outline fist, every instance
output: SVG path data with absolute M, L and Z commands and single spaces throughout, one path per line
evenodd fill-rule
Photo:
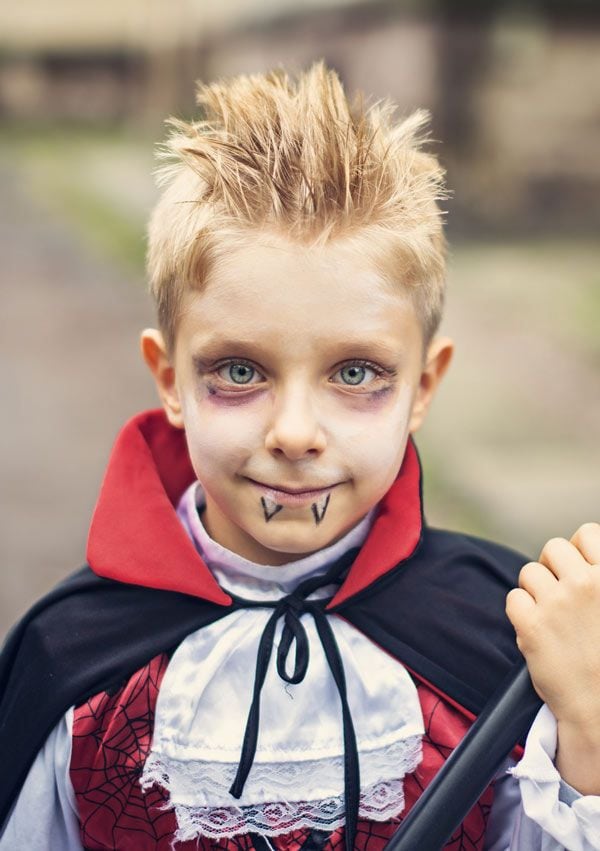
M 551 539 L 543 548 L 538 561 L 526 564 L 519 574 L 519 586 L 507 595 L 506 612 L 516 632 L 517 645 L 525 657 L 534 686 L 539 695 L 548 705 L 561 725 L 597 736 L 600 729 L 600 523 L 587 523 L 580 527 L 570 540 L 559 538 Z

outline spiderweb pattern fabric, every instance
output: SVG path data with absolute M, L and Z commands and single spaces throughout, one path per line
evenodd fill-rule
M 356 851 L 381 851 L 398 828 L 403 818 L 407 814 L 469 728 L 470 722 L 456 709 L 447 703 L 423 683 L 417 683 L 417 689 L 424 717 L 425 731 L 423 738 L 423 760 L 414 773 L 404 777 L 404 788 L 406 808 L 402 815 L 382 823 L 359 820 L 355 846 Z M 484 844 L 485 832 L 493 798 L 493 789 L 491 785 L 472 809 L 450 840 L 444 847 L 448 851 L 482 851 Z M 332 833 L 321 847 L 323 851 L 344 851 L 344 830 L 342 828 Z M 279 851 L 287 851 L 293 846 L 280 846 L 274 843 Z
M 162 809 L 167 802 L 163 791 L 157 788 L 144 796 L 141 791 L 139 777 L 151 743 L 156 699 L 168 661 L 166 656 L 160 655 L 131 677 L 114 695 L 103 691 L 75 709 L 73 728 L 73 743 L 70 773 L 79 809 L 82 843 L 85 849 L 134 848 L 144 851 L 170 851 L 173 832 L 176 827 L 172 813 Z M 197 845 L 189 844 L 190 851 Z
M 235 851 L 301 851 L 344 851 L 344 827 L 330 833 L 305 829 L 266 839 L 251 833 L 216 840 L 202 837 L 182 842 L 173 842 L 178 826 L 166 793 L 158 785 L 142 793 L 140 779 L 151 744 L 157 695 L 168 663 L 166 655 L 160 655 L 133 675 L 123 686 L 113 693 L 101 692 L 74 710 L 73 747 L 70 774 L 79 809 L 82 843 L 86 851 L 196 851 L 207 849 Z M 408 811 L 469 727 L 469 723 L 462 714 L 432 692 L 426 685 L 418 684 L 419 697 L 423 711 L 426 731 L 423 741 L 423 760 L 416 771 L 404 778 L 404 790 Z M 482 848 L 493 791 L 489 788 L 445 847 L 451 851 L 478 851 Z M 355 847 L 359 851 L 381 851 L 400 822 L 400 817 L 384 822 L 359 821 Z

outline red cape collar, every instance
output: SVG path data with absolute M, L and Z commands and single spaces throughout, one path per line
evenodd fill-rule
M 195 477 L 189 458 L 184 432 L 171 427 L 161 409 L 138 414 L 128 422 L 119 435 L 112 452 L 90 528 L 87 555 L 90 566 L 99 576 L 127 583 L 186 593 L 224 606 L 231 605 L 231 599 L 219 586 L 179 521 L 175 509 L 179 498 Z M 370 532 L 346 579 L 329 605 L 336 606 L 358 593 L 412 554 L 421 537 L 422 516 L 419 460 L 413 442 L 409 440 L 406 453 L 397 478 L 382 501 Z

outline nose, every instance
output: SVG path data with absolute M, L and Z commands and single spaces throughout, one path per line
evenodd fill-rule
M 276 455 L 283 456 L 292 461 L 296 461 L 321 454 L 326 446 L 326 437 L 315 409 L 315 402 L 306 388 L 294 387 L 280 393 L 275 401 L 272 418 L 265 439 L 265 445 L 268 451 Z

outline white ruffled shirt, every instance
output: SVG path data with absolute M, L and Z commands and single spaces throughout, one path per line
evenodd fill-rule
M 304 827 L 332 831 L 344 823 L 344 750 L 340 698 L 311 614 L 300 615 L 308 641 L 309 663 L 305 677 L 298 685 L 285 682 L 276 671 L 276 652 L 272 653 L 260 701 L 261 710 L 257 750 L 240 800 L 234 800 L 229 791 L 238 767 L 247 717 L 252 697 L 259 641 L 273 610 L 269 608 L 240 609 L 188 637 L 172 656 L 157 701 L 153 743 L 141 780 L 145 789 L 156 783 L 167 790 L 179 824 L 178 841 L 202 835 L 217 839 L 253 831 L 271 837 Z M 343 661 L 348 697 L 360 758 L 361 792 L 359 815 L 381 822 L 404 810 L 403 776 L 416 768 L 421 759 L 422 715 L 415 685 L 404 667 L 339 617 L 329 619 Z M 254 564 L 214 543 L 207 534 L 198 515 L 204 499 L 197 483 L 183 497 L 177 512 L 204 559 L 225 591 L 252 601 L 276 601 L 291 593 L 304 579 L 325 574 L 330 565 L 354 547 L 360 547 L 369 532 L 372 516 L 367 516 L 341 540 L 327 548 L 286 565 L 275 567 Z M 337 585 L 319 588 L 310 598 L 332 596 Z M 277 623 L 273 647 L 278 648 L 284 618 Z
M 216 837 L 250 830 L 272 836 L 303 825 L 331 830 L 343 822 L 343 751 L 340 702 L 310 615 L 301 617 L 309 639 L 310 660 L 305 680 L 294 686 L 280 680 L 272 658 L 261 697 L 261 717 L 256 756 L 241 798 L 233 803 L 228 791 L 237 767 L 252 691 L 258 642 L 271 611 L 258 608 L 237 611 L 184 639 L 171 659 L 158 698 L 152 749 L 141 782 L 147 786 L 157 781 L 166 787 L 177 816 L 180 840 L 203 834 Z M 378 821 L 400 813 L 403 807 L 402 777 L 419 763 L 423 722 L 414 685 L 403 667 L 343 620 L 332 615 L 330 620 L 343 660 L 361 764 L 361 815 Z M 486 851 L 600 851 L 600 797 L 579 795 L 562 782 L 552 762 L 556 747 L 556 722 L 545 706 L 532 726 L 522 761 L 499 774 L 485 844 Z M 75 798 L 69 776 L 73 712 L 71 708 L 52 733 L 36 759 L 0 838 L 0 851 L 34 847 L 39 851 L 81 851 Z M 273 601 L 291 592 L 303 578 L 321 573 L 348 550 L 363 543 L 370 527 L 371 514 L 333 546 L 286 565 L 270 567 L 250 563 L 211 540 L 199 519 L 203 493 L 196 482 L 183 496 L 178 515 L 222 588 L 249 599 Z M 334 588 L 316 591 L 316 596 L 329 596 Z

